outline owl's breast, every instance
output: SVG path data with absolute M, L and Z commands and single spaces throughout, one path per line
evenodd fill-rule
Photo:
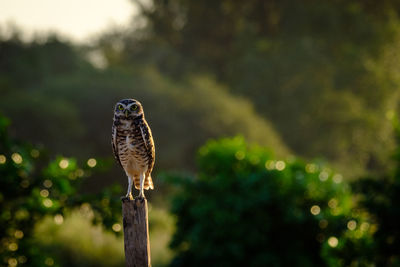
M 125 134 L 120 134 L 118 145 L 119 143 L 119 155 L 121 163 L 125 171 L 133 172 L 145 172 L 148 167 L 148 161 L 146 153 L 145 145 L 139 129 L 139 131 L 133 128 L 129 131 L 125 132 Z

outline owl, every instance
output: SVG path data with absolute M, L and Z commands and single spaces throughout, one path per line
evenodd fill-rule
M 124 170 L 128 178 L 128 188 L 126 197 L 132 199 L 132 185 L 134 184 L 135 188 L 140 190 L 139 197 L 144 199 L 144 189 L 153 189 L 154 187 L 151 175 L 155 161 L 155 147 L 150 128 L 144 116 L 143 107 L 139 101 L 132 99 L 122 99 L 115 105 L 112 129 L 112 146 L 115 158 Z

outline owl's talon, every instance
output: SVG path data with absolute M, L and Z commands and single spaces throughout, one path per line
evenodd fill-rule
M 122 202 L 125 202 L 130 200 L 129 197 L 125 196 L 123 196 L 120 198 Z
M 142 196 L 138 196 L 135 198 L 135 202 L 136 200 L 141 202 L 142 204 L 143 202 L 146 198 Z
M 145 199 L 145 196 L 143 192 L 140 192 L 140 193 L 137 198 L 140 199 Z

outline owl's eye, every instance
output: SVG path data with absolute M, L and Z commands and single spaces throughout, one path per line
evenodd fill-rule
M 131 111 L 137 110 L 136 109 L 139 107 L 137 105 L 133 105 L 130 107 Z
M 120 109 L 122 111 L 124 109 L 122 105 L 118 105 L 117 109 L 118 108 L 119 111 Z

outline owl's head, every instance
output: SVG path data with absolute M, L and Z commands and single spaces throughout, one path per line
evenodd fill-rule
M 142 106 L 140 102 L 134 99 L 123 99 L 118 102 L 115 106 L 115 108 L 114 113 L 116 117 L 129 119 L 127 118 L 135 118 L 142 115 L 143 114 L 143 110 Z

